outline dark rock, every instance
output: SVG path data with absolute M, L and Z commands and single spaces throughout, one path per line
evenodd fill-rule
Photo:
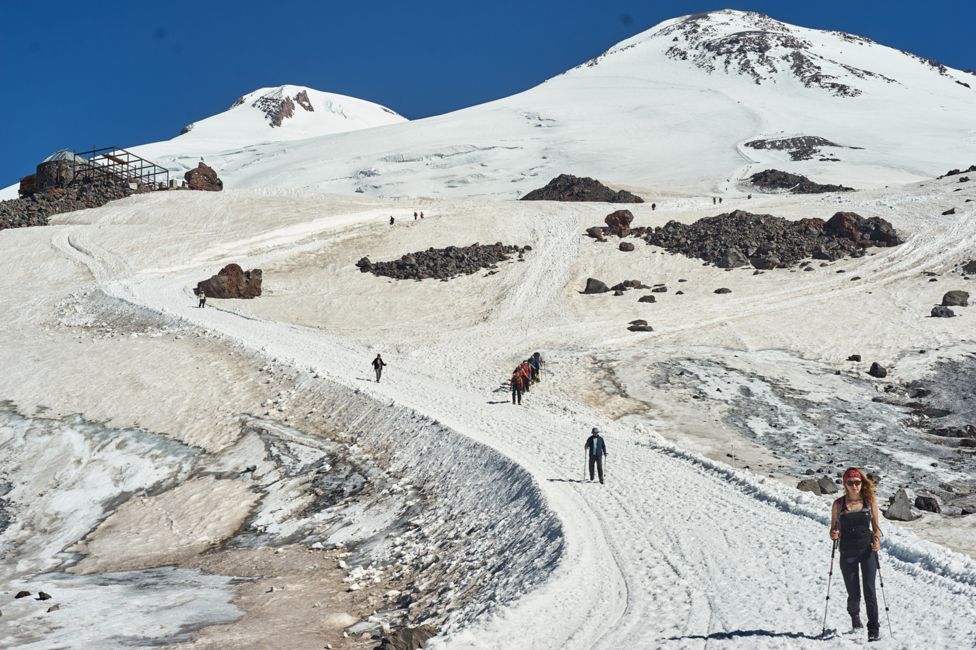
M 52 598 L 53 597 L 45 592 L 41 591 L 38 594 L 37 600 L 41 601 L 48 600 Z
M 751 257 L 749 260 L 756 269 L 767 270 L 771 270 L 780 267 L 781 265 L 779 258 L 771 254 Z
M 597 240 L 602 242 L 606 241 L 605 236 L 605 228 L 599 226 L 595 226 L 586 229 L 586 234 L 591 237 Z
M 862 358 L 860 354 L 851 354 L 847 359 L 848 361 L 859 362 L 863 359 Z
M 877 362 L 873 362 L 868 372 L 868 374 L 874 377 L 879 378 L 884 378 L 888 375 L 887 369 L 882 366 Z
M 963 307 L 968 306 L 969 293 L 961 290 L 954 290 L 945 293 L 942 300 L 942 306 L 961 306 Z
M 953 207 L 941 213 L 943 216 L 954 215 L 955 213 L 955 208 Z
M 238 265 L 233 263 L 226 266 L 216 275 L 207 280 L 199 282 L 197 286 L 197 294 L 201 292 L 209 298 L 238 299 L 250 299 L 261 295 L 262 273 L 260 269 L 245 271 Z
M 213 169 L 202 162 L 199 162 L 197 168 L 187 171 L 184 175 L 188 188 L 192 190 L 213 191 L 221 191 L 223 188 L 223 184 Z
M 414 628 L 401 628 L 387 635 L 382 638 L 379 645 L 374 647 L 374 650 L 419 650 L 425 646 L 428 640 L 437 635 L 437 629 L 429 625 L 422 625 Z
M 629 242 L 620 242 L 618 247 L 620 251 L 628 252 L 632 252 L 635 248 L 633 243 Z
M 749 258 L 736 247 L 731 247 L 724 252 L 715 262 L 716 266 L 723 268 L 734 268 L 748 265 L 750 262 Z
M 566 174 L 562 174 L 553 179 L 543 188 L 532 190 L 520 200 L 580 201 L 618 203 L 643 203 L 643 199 L 626 191 L 613 191 L 594 179 L 586 177 L 578 177 Z
M 618 210 L 606 216 L 605 221 L 611 234 L 620 237 L 625 237 L 630 234 L 630 226 L 634 218 L 632 213 L 628 210 Z
M 656 286 L 651 289 L 652 293 L 664 293 L 668 292 L 668 288 L 667 287 L 663 285 L 658 285 L 660 286 Z
M 656 298 L 654 295 L 648 294 L 649 295 L 645 295 L 638 299 L 638 302 L 648 303 L 652 303 L 656 302 Z
M 938 318 L 950 318 L 955 316 L 955 314 L 951 308 L 940 305 L 932 307 L 931 313 L 931 317 Z
M 719 288 L 715 290 L 714 291 L 715 294 L 727 294 L 731 293 L 731 289 L 727 288 Z
M 839 489 L 832 479 L 826 476 L 822 476 L 818 481 L 820 488 L 821 494 L 831 494 L 835 493 L 839 491 Z
M 854 191 L 853 188 L 838 185 L 818 184 L 803 176 L 773 169 L 769 169 L 753 174 L 749 179 L 752 184 L 762 191 L 788 191 L 794 194 L 803 194 L 826 193 Z
M 936 498 L 932 496 L 917 496 L 914 504 L 916 509 L 936 513 L 941 513 L 941 509 Z
M 873 245 L 886 247 L 899 245 L 903 242 L 898 236 L 893 226 L 888 222 L 878 217 L 865 218 L 852 212 L 837 212 L 824 224 L 823 231 L 842 239 L 847 239 L 859 246 Z
M 911 504 L 905 489 L 899 489 L 893 498 L 892 502 L 884 513 L 884 516 L 888 519 L 900 521 L 912 521 L 918 518 L 918 515 L 914 514 L 911 509 Z
M 646 320 L 642 319 L 636 319 L 629 322 L 629 325 L 647 325 L 648 323 Z
M 973 260 L 966 263 L 962 267 L 962 272 L 969 274 L 976 274 L 976 260 Z
M 15 594 L 15 599 L 18 599 L 28 597 L 31 595 L 31 592 L 21 590 L 23 591 L 18 591 L 16 595 Z
M 388 277 L 400 280 L 415 280 L 436 279 L 444 281 L 463 275 L 473 274 L 485 268 L 494 269 L 496 264 L 509 260 L 512 255 L 518 255 L 518 261 L 524 261 L 524 254 L 529 248 L 507 245 L 498 242 L 488 245 L 478 243 L 464 247 L 451 246 L 441 249 L 430 248 L 426 250 L 406 254 L 397 260 L 372 263 L 365 257 L 356 264 L 364 272 L 370 272 L 378 276 Z
M 588 294 L 592 294 L 609 292 L 610 288 L 602 281 L 592 278 L 588 278 L 587 281 L 586 286 L 583 293 Z
M 818 480 L 813 478 L 801 480 L 797 485 L 797 489 L 801 491 L 808 491 L 818 495 L 821 495 L 821 486 Z
M 620 289 L 617 289 L 613 291 L 613 295 L 616 296 L 620 296 L 624 295 L 624 290 Z
M 628 331 L 643 332 L 652 332 L 653 328 L 649 325 L 645 324 L 641 325 L 642 324 L 634 324 L 627 327 Z
M 55 604 L 51 606 L 45 611 L 48 613 L 59 611 L 60 607 L 60 605 L 59 604 Z

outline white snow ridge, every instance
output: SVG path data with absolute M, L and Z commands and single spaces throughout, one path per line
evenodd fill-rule
M 849 465 L 877 474 L 880 509 L 905 488 L 913 521 L 881 520 L 881 648 L 976 648 L 976 409 L 970 387 L 976 378 L 976 308 L 957 299 L 951 319 L 931 316 L 948 291 L 971 292 L 976 273 L 976 176 L 975 77 L 859 37 L 792 26 L 752 12 L 723 11 L 671 19 L 524 93 L 437 117 L 411 122 L 376 104 L 296 86 L 259 89 L 174 139 L 133 148 L 179 175 L 204 159 L 224 180 L 224 191 L 157 191 L 50 218 L 50 226 L 0 229 L 0 648 L 373 648 L 414 637 L 429 648 L 850 648 L 867 643 L 865 630 L 851 630 L 846 589 L 835 557 L 828 593 L 830 492 Z M 767 265 L 774 236 L 742 243 L 743 266 L 727 269 L 641 240 L 648 233 L 735 211 L 754 213 L 771 230 L 780 216 L 814 233 L 838 211 L 890 222 L 904 243 L 839 257 L 822 248 L 792 266 Z M 644 198 L 644 204 L 515 200 L 560 174 L 587 176 Z M 193 289 L 230 263 L 262 271 L 261 295 L 252 299 L 209 298 L 201 309 Z M 748 179 L 770 168 L 856 189 L 813 194 L 761 190 Z M 606 484 L 587 480 L 583 443 L 596 425 L 608 444 Z M 508 382 L 514 367 L 537 350 L 543 357 L 541 379 L 514 405 Z M 631 210 L 635 234 L 586 236 L 621 207 Z M 508 259 L 478 265 L 471 244 L 518 246 Z M 583 294 L 589 278 L 620 286 L 619 293 Z M 388 364 L 378 382 L 369 364 L 379 353 Z M 797 490 L 810 477 L 828 494 Z M 867 374 L 872 361 L 889 371 L 883 379 Z

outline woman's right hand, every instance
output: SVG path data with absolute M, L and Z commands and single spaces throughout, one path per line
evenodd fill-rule
M 832 529 L 830 532 L 830 539 L 834 541 L 838 540 L 840 536 L 840 532 L 836 529 Z

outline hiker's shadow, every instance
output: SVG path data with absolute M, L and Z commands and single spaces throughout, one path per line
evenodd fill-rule
M 716 632 L 706 635 L 689 635 L 677 637 L 670 637 L 666 640 L 672 641 L 685 640 L 701 640 L 705 641 L 716 640 L 727 640 L 739 638 L 759 637 L 770 638 L 782 638 L 816 640 L 822 640 L 828 638 L 822 634 L 811 635 L 803 632 L 782 632 L 758 629 L 760 630 L 734 630 L 726 632 Z
M 559 478 L 548 478 L 547 480 L 551 482 L 555 482 L 578 483 L 587 483 L 591 481 L 583 479 Z
M 491 405 L 503 404 L 507 404 L 510 403 L 509 400 L 494 401 L 490 400 L 487 403 Z

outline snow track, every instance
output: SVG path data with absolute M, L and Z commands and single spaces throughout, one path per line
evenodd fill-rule
M 537 588 L 490 615 L 457 617 L 435 648 L 702 648 L 721 640 L 724 647 L 774 648 L 825 647 L 819 638 L 830 549 L 826 534 L 826 502 L 676 448 L 642 424 L 614 423 L 605 428 L 610 453 L 606 486 L 581 481 L 585 432 L 602 417 L 559 387 L 560 360 L 573 362 L 581 352 L 571 342 L 609 328 L 609 321 L 575 322 L 565 297 L 581 247 L 577 220 L 589 213 L 572 205 L 539 217 L 531 225 L 533 252 L 518 269 L 518 278 L 481 324 L 454 332 L 437 332 L 431 343 L 396 357 L 381 384 L 364 381 L 349 369 L 366 367 L 373 345 L 324 330 L 238 313 L 225 308 L 194 309 L 189 289 L 204 271 L 185 261 L 137 260 L 112 250 L 97 226 L 55 227 L 53 247 L 87 266 L 106 293 L 209 329 L 253 350 L 319 374 L 339 391 L 425 416 L 442 427 L 436 452 L 478 463 L 477 450 L 487 447 L 520 466 L 532 480 L 514 490 L 500 489 L 487 476 L 510 477 L 504 461 L 486 461 L 475 485 L 453 478 L 450 487 L 473 517 L 480 499 L 484 511 L 510 514 L 506 526 L 527 528 L 551 509 L 561 524 L 563 551 L 556 568 L 519 564 L 525 580 L 548 576 Z M 881 647 L 976 647 L 976 565 L 969 559 L 889 529 L 881 562 L 896 635 Z M 932 237 L 913 237 L 905 246 L 859 262 L 877 288 L 917 273 L 920 266 L 957 257 L 976 233 L 974 220 L 958 219 L 933 226 Z M 724 303 L 722 312 L 681 327 L 700 330 L 866 288 L 828 275 L 821 280 Z M 521 408 L 499 403 L 491 393 L 509 367 L 538 343 L 552 360 Z M 303 249 L 307 233 L 296 227 L 290 235 L 255 237 L 252 261 L 282 259 Z M 835 578 L 828 622 L 831 628 L 846 629 L 842 582 Z M 509 495 L 538 491 L 537 507 L 507 511 Z M 361 225 L 352 217 L 321 237 L 342 238 Z M 856 647 L 863 638 L 837 635 L 829 647 Z M 513 592 L 502 587 L 480 598 L 507 601 Z M 235 255 L 246 256 L 246 238 L 234 240 Z M 359 427 L 346 409 L 338 424 Z M 536 550 L 553 543 L 540 532 Z M 431 359 L 450 359 L 450 373 Z M 377 444 L 401 445 L 392 435 Z M 664 337 L 683 330 L 676 326 L 659 333 Z M 137 266 L 154 263 L 151 272 Z M 510 549 L 494 549 L 502 558 Z

